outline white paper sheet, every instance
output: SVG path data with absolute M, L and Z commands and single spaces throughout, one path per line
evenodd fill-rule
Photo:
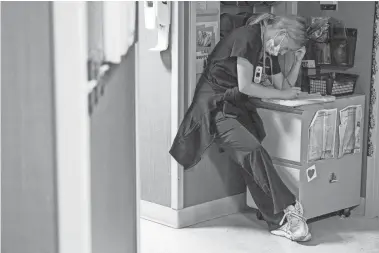
M 297 98 L 295 99 L 290 100 L 272 99 L 261 99 L 263 102 L 277 104 L 285 106 L 294 107 L 311 104 L 326 103 L 335 101 L 336 98 L 333 96 L 323 96 L 315 94 L 310 94 L 306 93 L 308 94 L 303 94 Z
M 203 71 L 207 61 L 209 55 L 219 40 L 218 26 L 218 22 L 197 22 L 196 25 L 196 73 L 200 75 Z
M 220 38 L 218 31 L 219 24 L 218 23 L 218 22 L 211 21 L 209 22 L 198 22 L 197 21 L 196 26 L 203 26 L 207 28 L 208 27 L 212 27 L 213 29 L 213 31 L 215 35 L 215 44 L 217 44 L 219 42 Z
M 340 111 L 339 139 L 339 149 L 338 158 L 342 157 L 346 154 L 358 153 L 361 152 L 360 141 L 360 135 L 362 120 L 362 109 L 360 105 L 353 105 L 345 108 Z
M 317 111 L 310 125 L 309 130 L 308 158 L 308 161 L 313 161 L 334 158 L 335 154 L 335 141 L 336 133 L 337 113 L 337 109 L 326 109 Z

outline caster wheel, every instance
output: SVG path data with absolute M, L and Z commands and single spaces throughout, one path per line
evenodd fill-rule
M 350 216 L 351 214 L 351 213 L 350 209 L 346 208 L 348 209 L 344 209 L 339 212 L 339 215 L 342 217 L 346 217 L 346 218 Z
M 259 211 L 257 211 L 256 216 L 258 220 L 263 220 L 263 216 L 261 212 Z

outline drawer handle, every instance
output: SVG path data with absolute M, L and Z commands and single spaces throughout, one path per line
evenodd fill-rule
M 337 177 L 335 173 L 331 173 L 329 181 L 329 183 L 334 183 L 338 182 L 338 181 Z

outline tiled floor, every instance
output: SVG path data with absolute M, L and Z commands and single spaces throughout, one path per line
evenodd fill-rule
M 301 244 L 288 241 L 287 239 L 277 237 L 269 234 L 266 229 L 265 223 L 256 219 L 254 211 L 247 211 L 247 212 L 228 216 L 202 223 L 189 228 L 179 229 L 174 229 L 151 222 L 145 220 L 141 220 L 141 247 L 142 253 L 254 253 L 326 253 L 331 252 L 336 253 L 339 251 L 345 253 L 379 253 L 379 219 L 366 219 L 362 217 L 352 217 L 344 219 L 337 216 L 312 222 L 310 225 L 312 231 L 313 239 L 311 242 Z

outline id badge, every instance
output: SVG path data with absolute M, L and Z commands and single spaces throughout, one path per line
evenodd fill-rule
M 261 83 L 262 78 L 263 68 L 261 66 L 257 66 L 255 70 L 254 81 L 254 83 Z

